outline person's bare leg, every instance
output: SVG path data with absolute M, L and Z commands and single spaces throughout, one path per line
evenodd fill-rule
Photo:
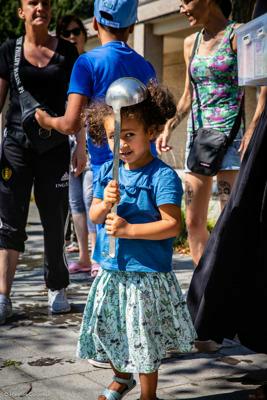
M 88 247 L 88 231 L 87 224 L 86 213 L 73 213 L 72 216 L 75 229 L 78 242 L 79 246 L 79 263 L 81 264 L 90 266 L 91 264 Z
M 92 257 L 95 247 L 96 243 L 96 232 L 89 232 L 89 239 L 91 247 L 91 260 L 93 260 Z
M 156 400 L 156 394 L 158 379 L 158 370 L 154 372 L 149 374 L 144 374 L 140 373 L 139 376 L 141 388 L 141 393 L 140 400 Z
M 223 209 L 229 198 L 236 178 L 238 174 L 238 171 L 220 171 L 217 176 L 217 184 L 220 203 L 221 210 L 224 210 Z
M 4 294 L 5 296 L 9 297 L 16 269 L 17 264 L 18 262 L 19 252 L 15 250 L 9 249 L 0 249 L 0 294 Z
M 108 389 L 115 391 L 119 393 L 123 392 L 125 390 L 126 386 L 127 385 L 123 384 L 113 381 L 108 387 Z M 110 364 L 113 370 L 115 376 L 120 377 L 118 378 L 126 379 L 128 380 L 131 376 L 133 374 L 127 373 L 122 373 L 116 370 L 112 363 L 110 361 Z M 98 398 L 98 400 L 106 400 L 106 397 L 102 395 L 101 394 Z
M 197 265 L 201 257 L 208 239 L 209 235 L 207 228 L 207 223 L 208 207 L 211 194 L 212 182 L 212 178 L 200 175 L 190 173 L 186 173 L 185 182 L 185 193 L 186 215 L 186 224 L 188 232 L 188 240 L 191 254 L 194 264 Z

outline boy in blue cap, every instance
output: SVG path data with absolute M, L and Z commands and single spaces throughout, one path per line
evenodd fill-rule
M 153 67 L 143 57 L 138 54 L 126 44 L 130 33 L 132 33 L 137 19 L 137 12 L 138 0 L 116 0 L 118 1 L 97 0 L 95 3 L 93 26 L 97 32 L 102 45 L 88 52 L 81 57 L 73 70 L 68 94 L 77 93 L 84 94 L 91 99 L 104 99 L 107 90 L 110 84 L 115 80 L 124 76 L 133 76 L 140 80 L 146 84 L 151 78 L 155 78 L 155 72 Z M 91 164 L 94 176 L 94 182 L 97 180 L 98 172 L 101 165 L 106 161 L 112 159 L 112 154 L 107 144 L 100 147 L 93 144 L 89 136 L 87 142 L 88 150 L 91 157 Z

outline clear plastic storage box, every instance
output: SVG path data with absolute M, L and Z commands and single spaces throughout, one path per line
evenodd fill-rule
M 267 13 L 236 29 L 237 39 L 238 69 L 239 85 L 244 86 L 246 85 L 251 86 L 267 86 Z

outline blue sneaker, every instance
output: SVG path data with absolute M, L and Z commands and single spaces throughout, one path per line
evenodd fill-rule
M 6 320 L 12 316 L 12 304 L 10 298 L 2 294 L 0 294 L 0 325 L 2 325 L 6 323 Z

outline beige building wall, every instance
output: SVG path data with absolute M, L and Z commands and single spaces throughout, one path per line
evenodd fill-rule
M 185 75 L 185 68 L 183 56 L 183 52 L 181 50 L 176 52 L 171 53 L 167 53 L 164 55 L 163 66 L 163 83 L 171 90 L 175 97 L 176 101 L 178 101 L 182 94 L 184 89 Z M 186 128 L 187 118 L 181 122 L 181 124 L 173 131 L 170 143 L 173 148 L 172 152 L 169 155 L 168 153 L 163 156 L 164 160 L 173 166 L 177 168 L 183 168 L 184 160 L 184 156 L 186 137 Z

